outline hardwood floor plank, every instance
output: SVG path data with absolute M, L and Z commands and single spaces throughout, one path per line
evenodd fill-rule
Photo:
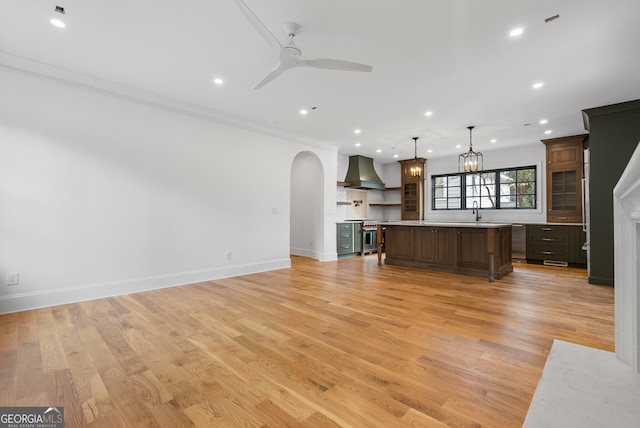
M 18 353 L 16 349 L 8 349 L 0 351 L 0 405 L 5 406 L 15 406 L 17 389 L 17 385 L 16 384 L 18 379 L 16 372 Z
M 75 328 L 71 328 L 64 331 L 61 338 L 62 344 L 67 356 L 69 364 L 69 368 L 73 376 L 76 390 L 81 401 L 83 412 L 88 423 L 92 422 L 96 419 L 113 411 L 114 407 L 113 403 L 105 386 L 90 355 L 85 348 L 78 332 Z
M 158 425 L 163 428 L 187 428 L 195 426 L 186 415 L 175 403 L 168 402 L 157 405 L 150 409 Z
M 303 426 L 300 421 L 299 421 L 270 400 L 267 399 L 262 401 L 254 407 L 260 416 L 260 420 L 264 421 L 264 426 L 273 427 L 289 427 L 294 428 Z
M 44 373 L 53 372 L 69 368 L 69 366 L 64 348 L 63 348 L 62 343 L 55 330 L 50 330 L 48 335 L 40 339 L 40 348 Z
M 44 374 L 42 364 L 42 358 L 38 341 L 33 342 L 23 343 L 18 346 L 18 356 L 16 360 L 16 376 L 17 380 L 15 397 L 17 401 L 27 397 L 37 395 L 46 391 L 46 383 L 44 380 Z
M 46 383 L 47 387 L 48 406 L 64 407 L 64 422 L 70 426 L 83 426 L 87 423 L 84 417 L 82 406 L 79 396 L 74 383 L 73 375 L 69 369 L 64 369 L 47 373 Z
M 18 341 L 18 318 L 16 314 L 10 314 L 14 316 L 7 315 L 5 320 L 0 324 L 0 350 L 3 352 L 14 351 L 17 349 Z
M 516 264 L 513 273 L 493 283 L 473 277 L 390 266 L 378 267 L 376 255 L 323 263 L 292 256 L 292 268 L 0 316 L 0 405 L 48 406 L 60 401 L 69 415 L 66 427 L 212 427 L 376 427 L 380 426 L 445 427 L 514 427 L 521 426 L 554 338 L 612 351 L 614 343 L 613 288 L 588 285 L 585 270 Z

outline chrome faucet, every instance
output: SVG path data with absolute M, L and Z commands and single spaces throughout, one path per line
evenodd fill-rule
M 478 203 L 475 199 L 473 202 L 473 209 L 472 214 L 475 215 L 475 220 L 477 223 L 481 217 L 479 213 Z

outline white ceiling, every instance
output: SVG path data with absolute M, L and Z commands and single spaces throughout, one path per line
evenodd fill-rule
M 340 153 L 367 155 L 383 163 L 414 156 L 413 136 L 418 136 L 418 155 L 429 158 L 455 155 L 468 147 L 468 125 L 476 125 L 473 138 L 475 150 L 486 151 L 584 132 L 581 113 L 583 109 L 640 98 L 640 0 L 386 0 L 244 0 L 254 12 L 283 43 L 287 42 L 281 26 L 288 21 L 298 22 L 304 28 L 295 40 L 306 56 L 341 59 L 373 65 L 373 73 L 342 72 L 304 67 L 289 70 L 260 90 L 250 89 L 278 63 L 275 52 L 247 21 L 233 0 L 200 0 L 178 1 L 156 0 L 53 0 L 4 0 L 0 17 L 0 65 L 73 72 L 76 79 L 96 85 L 131 88 L 203 110 L 214 117 L 229 118 L 299 140 L 340 146 Z M 48 21 L 57 16 L 68 25 L 63 29 L 54 28 Z M 518 25 L 525 29 L 521 37 L 509 38 L 509 31 Z M 214 76 L 225 80 L 222 88 L 212 84 Z M 66 15 L 54 13 L 56 4 L 65 7 Z M 542 89 L 532 90 L 533 82 L 545 82 Z M 299 114 L 301 108 L 312 109 L 305 118 Z M 545 18 L 560 14 L 559 18 L 545 24 Z M 547 125 L 537 123 L 545 117 Z

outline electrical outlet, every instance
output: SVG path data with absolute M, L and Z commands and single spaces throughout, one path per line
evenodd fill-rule
M 12 273 L 7 273 L 7 285 L 11 286 L 14 285 L 18 285 L 19 283 L 19 273 L 17 272 L 10 272 Z
M 231 251 L 227 251 L 225 254 L 226 261 L 231 261 L 232 259 L 232 253 Z

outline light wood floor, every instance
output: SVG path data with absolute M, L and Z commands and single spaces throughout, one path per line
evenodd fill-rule
M 375 255 L 324 263 L 294 256 L 289 269 L 0 316 L 0 406 L 64 406 L 66 427 L 296 427 L 521 427 L 554 338 L 613 351 L 613 288 L 587 284 L 585 270 L 517 265 L 513 273 L 492 284 L 480 278 L 378 265 Z

